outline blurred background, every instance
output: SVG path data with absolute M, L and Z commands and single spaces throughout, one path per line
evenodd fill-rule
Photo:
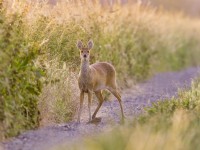
M 127 2 L 140 3 L 144 5 L 149 5 L 160 8 L 163 8 L 169 11 L 177 11 L 182 12 L 190 16 L 197 17 L 199 17 L 200 15 L 200 1 L 198 0 L 120 0 L 121 5 L 122 4 L 126 4 Z M 99 2 L 103 5 L 109 5 L 120 1 L 118 0 L 99 0 Z M 60 1 L 58 0 L 49 0 L 49 3 L 54 4 L 55 4 Z M 91 0 L 91 2 L 98 2 L 95 0 Z M 75 0 L 77 1 L 79 0 Z

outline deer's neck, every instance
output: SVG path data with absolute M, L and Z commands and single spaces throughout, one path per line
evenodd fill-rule
M 82 79 L 88 79 L 89 75 L 89 69 L 90 71 L 89 65 L 90 65 L 89 61 L 83 60 L 82 59 L 81 64 L 80 75 Z

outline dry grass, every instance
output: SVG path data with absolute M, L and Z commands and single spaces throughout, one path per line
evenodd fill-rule
M 40 125 L 45 125 L 55 123 L 66 122 L 71 120 L 72 119 L 77 108 L 79 96 L 79 91 L 77 81 L 77 75 L 76 73 L 72 73 L 67 67 L 65 62 L 61 63 L 58 63 L 58 60 L 55 59 L 45 64 L 46 68 L 46 77 L 44 83 L 45 83 L 41 94 L 39 99 L 39 107 L 41 115 L 41 118 Z

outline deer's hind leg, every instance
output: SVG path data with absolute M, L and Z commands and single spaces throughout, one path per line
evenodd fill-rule
M 121 112 L 122 118 L 122 122 L 124 122 L 124 118 L 125 118 L 123 109 L 121 100 L 121 96 L 117 90 L 118 89 L 112 88 L 107 89 L 116 97 L 120 105 Z

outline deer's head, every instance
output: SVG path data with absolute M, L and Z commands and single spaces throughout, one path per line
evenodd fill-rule
M 81 60 L 89 60 L 90 56 L 90 51 L 93 47 L 93 45 L 94 45 L 92 40 L 88 40 L 90 41 L 88 42 L 86 47 L 84 47 L 82 42 L 79 40 L 77 43 L 77 47 L 80 51 L 80 56 Z

